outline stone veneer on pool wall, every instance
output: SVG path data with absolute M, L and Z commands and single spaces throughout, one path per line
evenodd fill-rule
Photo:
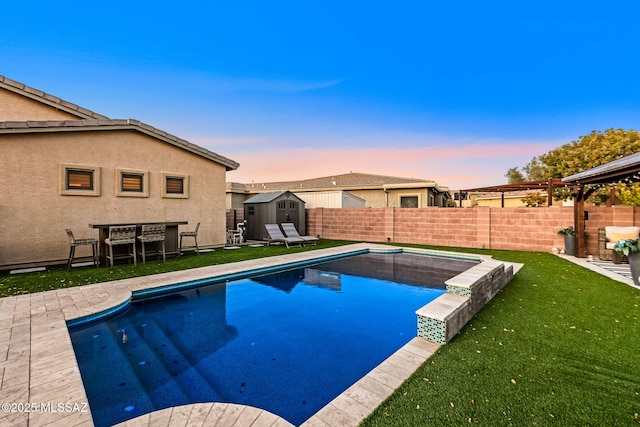
M 446 282 L 447 293 L 416 311 L 418 318 L 418 336 L 432 342 L 443 344 L 450 342 L 453 338 L 476 313 L 482 309 L 492 298 L 512 280 L 514 272 L 512 266 L 497 261 L 487 260 L 456 276 Z

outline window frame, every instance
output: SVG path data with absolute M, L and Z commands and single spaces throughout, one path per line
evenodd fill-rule
M 59 194 L 67 196 L 88 196 L 95 197 L 101 195 L 101 168 L 98 166 L 94 166 L 74 164 L 60 164 L 59 169 Z M 69 172 L 73 172 L 71 171 L 85 172 L 89 173 L 92 181 L 92 188 L 75 188 L 69 187 Z
M 418 205 L 413 208 L 420 208 L 421 203 L 421 199 L 420 194 L 412 193 L 407 193 L 403 194 L 399 194 L 398 199 L 398 206 L 401 208 L 410 208 L 408 207 L 403 207 L 402 205 L 403 199 L 415 199 L 417 204 Z
M 147 171 L 131 169 L 117 168 L 115 176 L 115 192 L 117 197 L 149 197 L 150 192 L 149 185 L 149 172 Z M 142 187 L 141 191 L 131 190 L 125 190 L 123 186 L 123 180 L 126 175 L 141 177 L 141 183 Z
M 182 199 L 189 198 L 189 176 L 184 174 L 172 173 L 162 173 L 162 198 L 180 198 Z M 169 179 L 182 179 L 182 193 L 175 193 L 167 191 L 167 183 Z

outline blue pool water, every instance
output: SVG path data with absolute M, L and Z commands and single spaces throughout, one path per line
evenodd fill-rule
M 298 426 L 416 335 L 416 310 L 444 292 L 444 281 L 469 268 L 474 262 L 402 253 L 398 254 L 365 254 L 264 276 L 211 285 L 132 303 L 129 309 L 118 317 L 71 327 L 71 336 L 96 427 L 109 426 L 158 409 L 191 403 L 217 401 L 244 404 L 265 409 Z

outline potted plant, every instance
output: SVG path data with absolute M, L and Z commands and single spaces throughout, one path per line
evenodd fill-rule
M 576 241 L 575 236 L 575 230 L 573 226 L 569 226 L 558 231 L 558 234 L 564 236 L 565 250 L 566 254 L 569 255 L 575 256 Z
M 624 239 L 618 241 L 614 246 L 614 251 L 621 256 L 627 256 L 633 281 L 636 286 L 640 286 L 639 276 L 640 278 L 640 254 L 639 241 L 636 239 Z

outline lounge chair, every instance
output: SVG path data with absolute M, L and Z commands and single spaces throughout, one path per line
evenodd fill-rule
M 292 238 L 301 238 L 305 243 L 312 243 L 313 245 L 317 245 L 318 238 L 313 236 L 301 236 L 293 223 L 282 223 L 281 225 L 283 230 L 287 237 Z
M 302 246 L 304 242 L 303 238 L 289 237 L 285 236 L 282 232 L 278 224 L 264 224 L 268 234 L 268 245 L 271 245 L 273 243 L 284 243 L 288 249 L 292 245 Z

